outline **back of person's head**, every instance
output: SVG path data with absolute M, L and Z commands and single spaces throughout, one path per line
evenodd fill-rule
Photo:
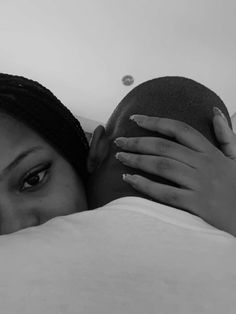
M 55 97 L 49 90 L 37 82 L 20 76 L 5 74 L 0 74 L 0 113 L 4 113 L 22 122 L 38 133 L 41 136 L 59 152 L 73 167 L 84 183 L 87 179 L 88 174 L 86 164 L 89 147 L 85 134 L 79 122 L 70 111 L 69 109 L 62 104 L 60 100 Z
M 213 107 L 218 107 L 224 114 L 227 118 L 230 126 L 232 128 L 230 117 L 226 107 L 220 98 L 212 91 L 206 87 L 190 79 L 182 77 L 162 77 L 145 82 L 136 87 L 124 97 L 112 114 L 107 123 L 105 130 L 100 126 L 95 130 L 91 144 L 88 162 L 88 168 L 91 173 L 90 180 L 88 186 L 88 192 L 91 208 L 101 206 L 117 198 L 125 196 L 140 196 L 149 199 L 149 197 L 136 191 L 129 185 L 123 182 L 122 177 L 123 173 L 139 174 L 157 182 L 177 186 L 176 184 L 158 176 L 145 173 L 137 169 L 128 168 L 115 159 L 116 152 L 121 151 L 114 143 L 114 139 L 118 137 L 156 136 L 173 140 L 156 132 L 152 132 L 139 127 L 132 121 L 128 118 L 134 114 L 141 114 L 150 116 L 154 116 L 178 120 L 188 124 L 200 132 L 213 144 L 218 147 L 217 141 L 215 136 L 212 122 L 213 116 Z

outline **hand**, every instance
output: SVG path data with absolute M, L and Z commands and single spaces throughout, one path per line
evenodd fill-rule
M 161 176 L 178 184 L 179 188 L 157 183 L 147 179 L 139 175 L 127 175 L 123 178 L 127 183 L 131 184 L 135 189 L 165 204 L 189 211 L 199 216 L 203 219 L 217 228 L 224 230 L 236 236 L 236 136 L 231 130 L 225 120 L 219 115 L 215 115 L 213 119 L 213 124 L 217 139 L 221 145 L 222 152 L 212 144 L 198 131 L 183 122 L 168 119 L 135 115 L 135 120 L 139 126 L 152 131 L 157 131 L 162 134 L 167 135 L 174 138 L 178 143 L 173 142 L 162 138 L 146 137 L 132 138 L 120 138 L 116 140 L 117 145 L 123 149 L 134 153 L 118 153 L 118 159 L 127 166 L 140 169 L 147 172 Z
M 231 129 L 228 124 L 227 120 L 221 111 L 218 111 L 218 108 L 214 109 L 213 125 L 215 134 L 222 151 L 225 155 L 226 156 L 236 161 L 236 135 Z

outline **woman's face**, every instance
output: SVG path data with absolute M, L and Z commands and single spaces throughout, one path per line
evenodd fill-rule
M 44 223 L 53 217 L 66 215 L 77 212 L 87 210 L 87 204 L 85 190 L 83 184 L 70 164 L 52 147 L 42 138 L 29 128 L 20 122 L 8 117 L 9 116 L 0 113 L 0 234 L 5 234 L 14 232 L 18 230 Z

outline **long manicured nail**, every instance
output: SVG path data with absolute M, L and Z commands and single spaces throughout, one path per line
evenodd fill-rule
M 145 115 L 140 115 L 134 114 L 136 115 L 131 115 L 129 119 L 137 123 L 137 124 L 141 123 L 145 120 L 147 116 Z
M 125 181 L 133 178 L 133 176 L 129 174 L 122 174 L 122 179 Z
M 128 154 L 121 152 L 119 152 L 115 154 L 115 158 L 122 162 L 123 162 L 127 161 L 128 157 Z
M 224 120 L 228 123 L 228 122 L 225 116 L 221 110 L 217 107 L 214 107 L 213 109 L 214 115 L 217 115 L 223 117 Z
M 126 174 L 122 174 L 122 177 L 123 181 L 124 181 L 129 184 L 135 188 L 136 186 L 136 182 L 135 177 L 134 175 Z
M 114 142 L 117 146 L 122 147 L 127 143 L 128 139 L 124 137 L 119 137 L 115 139 Z

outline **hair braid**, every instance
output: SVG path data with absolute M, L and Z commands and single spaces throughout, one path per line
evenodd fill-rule
M 79 122 L 69 109 L 63 105 L 59 99 L 50 91 L 37 82 L 20 76 L 5 74 L 0 74 L 0 111 L 4 112 L 27 124 L 41 135 L 64 156 L 72 164 L 82 177 L 82 179 L 86 180 L 88 174 L 86 168 L 86 162 L 88 154 L 89 145 L 84 132 Z

